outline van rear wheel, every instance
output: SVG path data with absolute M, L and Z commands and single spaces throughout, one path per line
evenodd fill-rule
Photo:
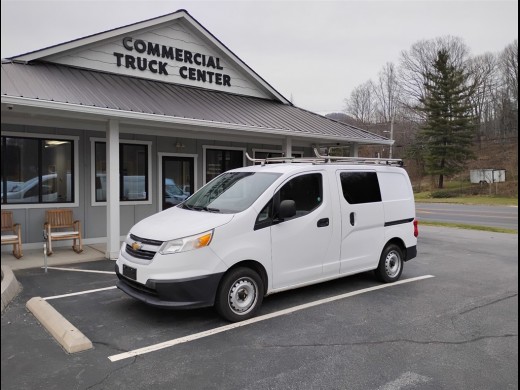
M 225 274 L 218 289 L 215 303 L 215 307 L 218 313 L 227 320 L 231 322 L 236 322 L 245 320 L 251 318 L 255 315 L 263 300 L 264 288 L 261 277 L 253 270 L 249 268 L 241 267 L 232 270 Z
M 381 255 L 378 267 L 375 271 L 376 276 L 380 281 L 385 283 L 389 283 L 397 281 L 400 277 L 402 273 L 403 267 L 403 253 L 401 249 L 398 245 L 394 244 L 388 244 L 384 249 Z

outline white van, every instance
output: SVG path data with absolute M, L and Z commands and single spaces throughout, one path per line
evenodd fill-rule
M 133 226 L 122 246 L 115 268 L 119 279 L 116 285 L 127 294 L 150 305 L 166 308 L 189 308 L 214 306 L 221 316 L 232 322 L 244 320 L 254 316 L 266 295 L 371 270 L 382 282 L 394 282 L 400 278 L 404 262 L 415 257 L 418 234 L 413 193 L 407 173 L 395 160 L 368 159 L 367 163 L 360 164 L 361 159 L 353 159 L 348 162 L 262 164 L 232 170 L 219 175 L 181 204 L 146 218 Z

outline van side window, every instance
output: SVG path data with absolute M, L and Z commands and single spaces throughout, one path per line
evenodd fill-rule
M 273 203 L 278 204 L 284 200 L 295 200 L 296 214 L 295 218 L 303 216 L 309 213 L 321 205 L 323 197 L 322 175 L 319 173 L 313 173 L 299 176 L 286 183 L 264 207 L 257 216 L 253 230 L 256 230 L 271 226 L 273 223 L 273 219 L 276 213 L 274 210 Z
M 356 204 L 380 202 L 381 198 L 380 188 L 376 172 L 341 172 L 340 177 L 342 190 L 345 200 L 350 204 Z
M 303 216 L 309 213 L 321 205 L 323 198 L 322 175 L 319 173 L 313 173 L 295 177 L 285 184 L 279 191 L 280 197 L 280 203 L 284 200 L 295 200 L 296 214 L 295 218 Z
M 271 226 L 272 224 L 272 207 L 273 201 L 272 198 L 260 212 L 257 217 L 256 222 L 255 220 L 254 230 L 256 230 Z

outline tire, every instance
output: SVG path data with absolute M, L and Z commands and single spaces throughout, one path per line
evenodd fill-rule
M 378 267 L 375 271 L 375 274 L 379 281 L 386 283 L 396 282 L 400 277 L 402 273 L 403 269 L 403 252 L 399 246 L 395 244 L 388 244 L 384 249 L 381 255 Z
M 218 288 L 215 304 L 215 308 L 222 317 L 231 322 L 239 322 L 251 318 L 255 315 L 263 300 L 264 292 L 264 286 L 261 277 L 253 270 L 249 268 L 242 267 L 231 270 L 225 274 Z

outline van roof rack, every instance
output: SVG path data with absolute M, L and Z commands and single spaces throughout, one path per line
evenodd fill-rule
M 331 156 L 320 155 L 317 149 L 313 148 L 316 157 L 276 157 L 259 159 L 255 158 L 251 158 L 246 152 L 246 158 L 254 163 L 260 163 L 262 166 L 269 163 L 311 163 L 315 164 L 324 163 L 362 164 L 369 164 L 390 165 L 403 167 L 403 162 L 401 159 L 379 158 L 353 157 Z

